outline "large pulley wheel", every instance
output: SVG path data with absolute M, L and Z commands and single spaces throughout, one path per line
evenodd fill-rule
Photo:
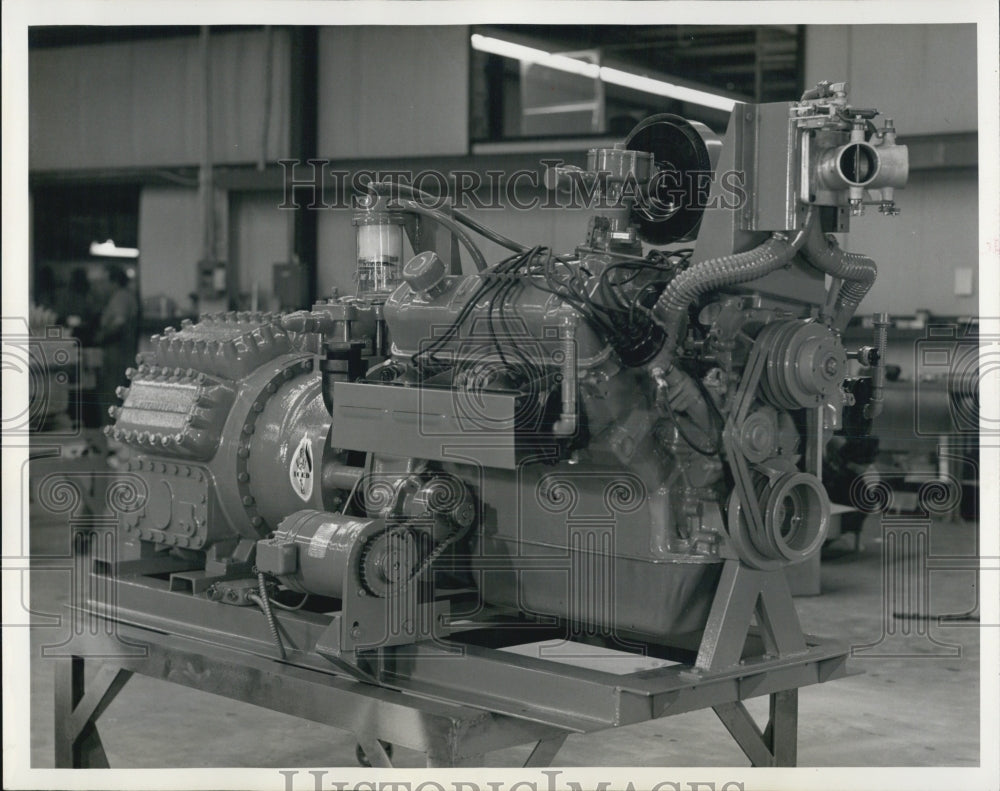
M 722 142 L 706 125 L 669 114 L 658 114 L 645 119 L 631 131 L 625 141 L 626 149 L 652 153 L 654 160 L 654 174 L 651 181 L 649 198 L 638 201 L 633 213 L 641 238 L 651 244 L 666 244 L 693 238 L 708 202 L 708 185 Z
M 753 527 L 750 518 L 744 513 L 737 490 L 732 492 L 728 506 L 727 531 L 740 560 L 752 567 L 763 570 L 772 570 L 811 558 L 822 546 L 828 533 L 830 520 L 830 503 L 825 489 L 819 479 L 808 473 L 795 471 L 781 474 L 776 479 L 764 482 L 757 487 L 759 507 L 763 523 L 759 531 Z
M 775 406 L 788 410 L 821 406 L 832 398 L 841 385 L 847 373 L 846 353 L 836 335 L 827 327 L 814 321 L 789 320 L 774 323 L 766 326 L 757 340 L 768 348 L 766 368 L 761 378 L 762 391 L 766 400 Z

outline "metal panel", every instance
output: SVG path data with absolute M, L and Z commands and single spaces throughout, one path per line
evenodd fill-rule
M 491 467 L 514 469 L 517 465 L 515 426 L 519 395 L 499 392 L 478 392 L 466 400 L 452 389 L 415 388 L 380 384 L 336 382 L 334 388 L 333 429 L 330 442 L 337 448 L 437 460 L 452 460 L 456 457 L 448 448 L 459 448 L 463 459 Z
M 697 262 L 754 248 L 766 239 L 769 231 L 784 230 L 798 227 L 800 218 L 795 216 L 798 162 L 788 153 L 789 135 L 794 134 L 788 122 L 789 103 L 754 105 L 738 103 L 733 110 L 710 192 L 710 204 L 721 208 L 705 211 L 692 261 Z M 794 303 L 822 303 L 825 293 L 824 277 L 818 270 L 796 259 L 792 266 L 733 289 L 737 291 L 751 290 Z M 739 173 L 746 196 L 744 204 L 733 210 L 723 208 L 732 198 L 723 187 L 722 179 L 726 173 Z
M 797 188 L 798 166 L 795 141 L 796 129 L 789 121 L 789 103 L 772 103 L 753 106 L 753 120 L 755 143 L 755 160 L 752 164 L 752 178 L 748 172 L 749 192 L 753 202 L 752 213 L 747 222 L 747 229 L 769 231 L 798 229 L 801 225 Z M 749 171 L 751 164 L 744 162 Z
M 469 30 L 467 26 L 369 26 L 321 27 L 319 37 L 319 59 L 318 156 L 330 158 L 419 156 L 467 153 L 468 145 Z

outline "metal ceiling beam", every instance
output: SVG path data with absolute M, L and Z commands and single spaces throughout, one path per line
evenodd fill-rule
M 794 55 L 778 61 L 765 58 L 758 61 L 743 64 L 709 65 L 703 68 L 714 74 L 755 74 L 758 62 L 765 71 L 794 71 L 795 59 Z
M 755 42 L 751 39 L 744 44 L 710 45 L 693 44 L 689 47 L 671 47 L 673 54 L 695 57 L 715 58 L 733 55 L 753 55 L 755 51 Z M 794 54 L 797 48 L 796 43 L 793 39 L 789 41 L 773 41 L 767 43 L 768 51 Z

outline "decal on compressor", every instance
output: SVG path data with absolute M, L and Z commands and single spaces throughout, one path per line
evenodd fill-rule
M 312 495 L 313 490 L 314 468 L 312 446 L 308 436 L 304 436 L 301 440 L 292 456 L 289 471 L 291 485 L 296 494 L 304 501 L 308 502 Z

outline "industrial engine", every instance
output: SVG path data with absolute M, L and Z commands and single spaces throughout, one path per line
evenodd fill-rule
M 830 437 L 868 431 L 882 404 L 885 326 L 878 321 L 872 346 L 846 349 L 841 336 L 877 276 L 871 259 L 842 249 L 834 238 L 869 207 L 894 215 L 894 191 L 907 182 L 907 155 L 890 120 L 849 104 L 844 84 L 822 83 L 794 103 L 736 104 L 725 137 L 674 115 L 657 115 L 640 122 L 619 145 L 589 151 L 586 167 L 555 166 L 546 172 L 546 186 L 555 196 L 584 196 L 578 245 L 567 251 L 510 239 L 406 184 L 374 181 L 356 205 L 357 291 L 290 313 L 231 312 L 205 315 L 155 336 L 129 375 L 108 434 L 131 450 L 124 476 L 135 481 L 136 497 L 118 516 L 117 544 L 96 566 L 117 579 L 116 619 L 341 672 L 365 681 L 467 701 L 447 674 L 420 659 L 458 645 L 501 645 L 491 634 L 537 632 L 634 652 L 669 646 L 705 671 L 738 664 L 758 592 L 774 617 L 756 617 L 766 640 L 761 656 L 794 654 L 802 635 L 783 621 L 784 569 L 819 553 L 830 523 L 830 503 L 821 475 Z M 754 580 L 747 603 L 732 595 L 737 577 Z M 731 618 L 746 620 L 734 651 L 727 644 Z M 506 250 L 501 261 L 486 260 L 482 239 Z

